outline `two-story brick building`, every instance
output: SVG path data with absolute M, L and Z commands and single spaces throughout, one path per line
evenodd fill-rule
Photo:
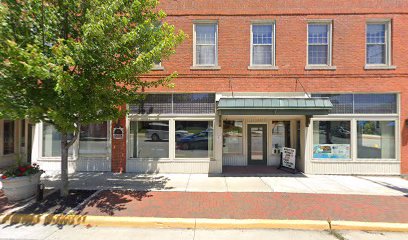
M 296 149 L 296 166 L 303 172 L 321 174 L 384 174 L 389 175 L 408 174 L 407 118 L 408 78 L 408 46 L 403 38 L 408 35 L 408 2 L 403 0 L 352 1 L 311 0 L 293 1 L 284 0 L 264 1 L 226 0 L 222 1 L 209 0 L 203 1 L 172 0 L 162 2 L 161 7 L 168 13 L 167 21 L 188 34 L 189 38 L 177 49 L 177 53 L 169 59 L 163 59 L 145 79 L 155 79 L 175 71 L 179 73 L 173 89 L 164 88 L 146 89 L 147 99 L 141 104 L 128 104 L 129 115 L 120 120 L 84 127 L 79 142 L 73 148 L 70 159 L 70 171 L 107 171 L 189 173 L 221 173 L 224 166 L 279 165 L 279 148 L 288 147 Z M 47 170 L 59 170 L 59 136 L 53 127 L 45 124 L 37 124 L 34 131 L 33 160 Z M 113 129 L 123 128 L 123 136 L 114 134 Z

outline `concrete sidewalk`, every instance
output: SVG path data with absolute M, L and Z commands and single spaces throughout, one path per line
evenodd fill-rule
M 296 174 L 244 177 L 236 176 L 232 177 L 216 176 L 215 177 L 202 174 L 137 174 L 127 173 L 121 174 L 102 172 L 81 172 L 70 175 L 70 189 L 126 189 L 142 191 L 169 191 L 192 192 L 277 192 L 300 193 L 341 194 L 377 195 L 394 196 L 408 196 L 408 181 L 399 177 L 344 176 L 332 175 L 312 175 Z M 55 187 L 59 186 L 59 176 L 51 176 L 43 179 L 46 187 Z

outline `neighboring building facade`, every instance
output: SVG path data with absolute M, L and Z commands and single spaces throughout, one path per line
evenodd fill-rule
M 224 166 L 270 165 L 278 166 L 281 147 L 296 148 L 296 164 L 298 169 L 306 173 L 323 174 L 380 174 L 391 175 L 408 174 L 407 118 L 408 78 L 408 47 L 404 37 L 408 35 L 408 2 L 403 0 L 352 1 L 311 0 L 295 1 L 280 0 L 264 1 L 224 0 L 184 1 L 163 1 L 161 7 L 168 13 L 167 21 L 188 34 L 189 38 L 178 48 L 175 55 L 157 65 L 145 79 L 156 79 L 177 70 L 178 74 L 173 90 L 162 87 L 146 90 L 146 100 L 140 104 L 128 104 L 130 114 L 125 118 L 82 128 L 80 140 L 70 153 L 69 164 L 71 171 L 151 172 L 173 173 L 221 173 Z M 59 135 L 51 125 L 37 124 L 34 131 L 32 159 L 48 171 L 59 170 Z

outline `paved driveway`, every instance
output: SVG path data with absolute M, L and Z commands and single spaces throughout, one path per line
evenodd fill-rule
M 171 191 L 194 192 L 279 192 L 302 193 L 341 194 L 380 195 L 397 196 L 408 196 L 408 181 L 398 177 L 369 177 L 326 175 L 305 175 L 301 174 L 293 175 L 285 175 L 249 177 L 224 177 L 220 176 L 214 177 L 203 174 L 138 174 L 126 173 L 122 174 L 95 172 L 96 173 L 87 172 L 85 173 L 75 173 L 70 176 L 70 187 L 73 189 L 130 189 L 142 191 Z M 43 178 L 43 181 L 47 187 L 58 186 L 59 183 L 58 176 Z

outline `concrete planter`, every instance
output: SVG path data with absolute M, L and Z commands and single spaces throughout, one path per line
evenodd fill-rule
M 41 172 L 38 173 L 33 175 L 20 177 L 8 178 L 1 181 L 2 185 L 2 189 L 9 201 L 17 201 L 29 198 L 30 197 L 35 195 L 37 191 L 38 185 L 40 181 Z

